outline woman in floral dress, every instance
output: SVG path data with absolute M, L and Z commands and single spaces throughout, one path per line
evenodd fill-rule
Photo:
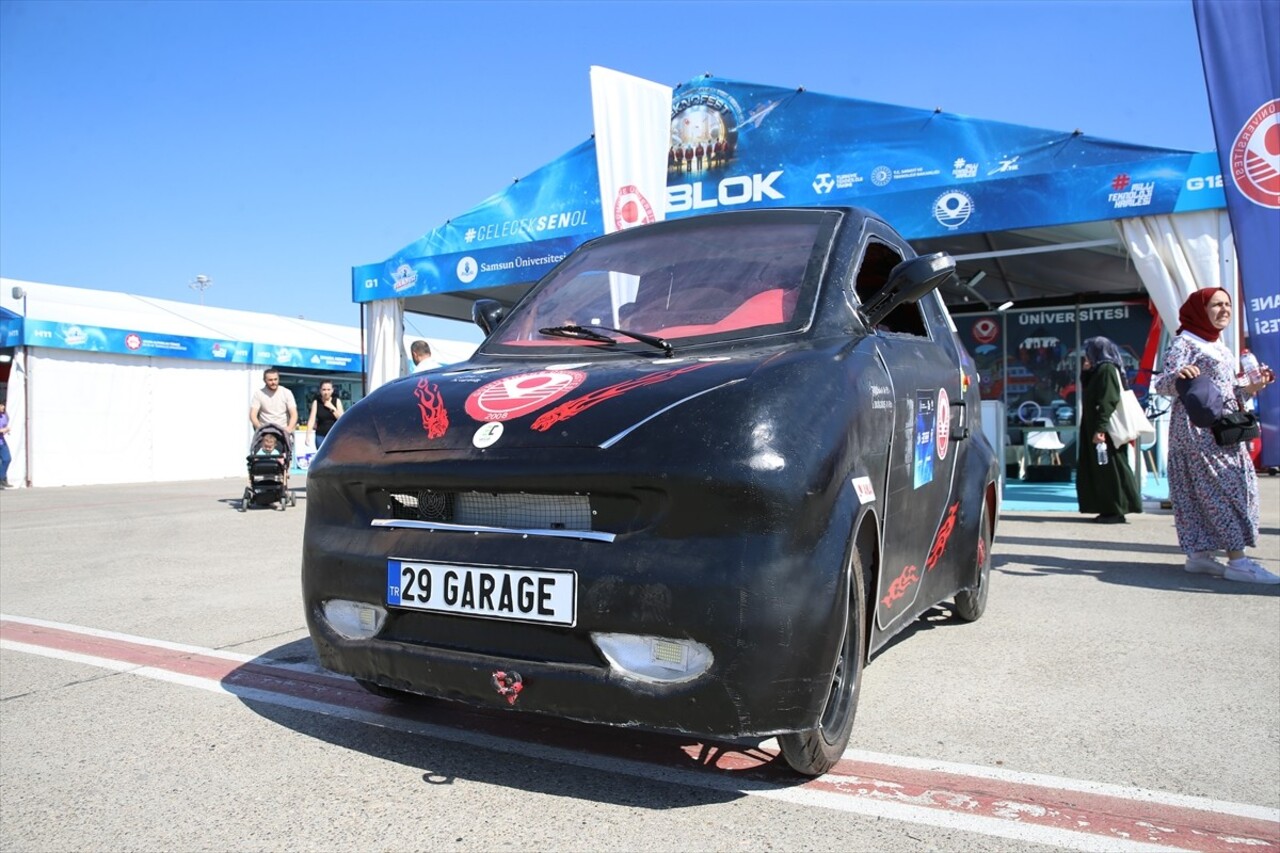
M 1176 398 L 1171 413 L 1168 462 L 1168 480 L 1179 544 L 1187 556 L 1185 568 L 1188 572 L 1209 574 L 1235 581 L 1271 584 L 1280 583 L 1280 578 L 1244 554 L 1244 547 L 1257 545 L 1259 526 L 1258 482 L 1246 443 L 1218 447 L 1212 431 L 1192 424 L 1182 400 L 1177 398 L 1177 379 L 1208 375 L 1223 399 L 1226 412 L 1241 409 L 1241 394 L 1254 394 L 1276 379 L 1268 369 L 1262 383 L 1238 386 L 1236 359 L 1219 337 L 1233 320 L 1230 294 L 1219 288 L 1207 288 L 1194 292 L 1180 308 L 1178 332 L 1163 359 L 1164 372 L 1156 377 L 1154 387 L 1159 394 Z M 1224 550 L 1229 560 L 1224 564 L 1214 556 Z

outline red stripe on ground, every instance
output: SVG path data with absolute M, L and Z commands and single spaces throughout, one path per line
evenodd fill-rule
M 841 760 L 827 775 L 799 783 L 770 752 L 714 743 L 690 743 L 685 739 L 627 733 L 533 716 L 475 711 L 448 703 L 427 704 L 428 711 L 372 696 L 346 677 L 307 672 L 259 661 L 243 663 L 200 653 L 175 650 L 127 640 L 100 637 L 71 630 L 0 620 L 0 637 L 7 640 L 218 681 L 233 693 L 242 687 L 382 714 L 532 741 L 546 745 L 603 755 L 719 774 L 876 801 L 901 804 L 1054 829 L 1213 853 L 1246 849 L 1260 853 L 1280 852 L 1280 823 L 1103 794 L 1065 790 L 1048 786 L 851 760 Z

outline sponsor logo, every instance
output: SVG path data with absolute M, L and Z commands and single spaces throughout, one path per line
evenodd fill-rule
M 830 173 L 819 173 L 812 182 L 812 187 L 816 193 L 822 195 L 830 193 L 835 185 L 835 181 Z
M 758 128 L 761 121 L 776 106 L 777 102 L 757 105 L 748 116 L 733 96 L 723 90 L 712 87 L 699 87 L 680 92 L 673 98 L 670 125 L 669 164 L 682 173 L 712 169 L 723 169 L 733 161 L 740 130 L 745 127 Z M 695 152 L 702 147 L 702 156 L 698 157 Z
M 626 185 L 619 189 L 614 206 L 614 221 L 616 230 L 622 230 L 638 225 L 651 223 L 657 221 L 650 203 L 634 185 Z
M 1005 158 L 999 159 L 999 165 L 985 173 L 989 176 L 1001 173 L 1019 171 L 1018 161 L 1020 155 L 1016 155 L 1010 158 Z
M 704 182 L 670 185 L 667 189 L 667 210 L 674 212 L 696 209 L 703 209 L 752 203 L 759 203 L 765 198 L 780 200 L 786 197 L 771 185 L 784 173 L 780 170 L 765 175 L 759 174 L 726 178 L 718 183 L 713 198 L 704 197 Z
M 889 184 L 892 180 L 894 175 L 892 170 L 888 166 L 880 165 L 873 168 L 870 174 L 870 179 L 873 185 L 879 187 L 883 187 Z
M 970 218 L 974 207 L 972 199 L 965 192 L 957 190 L 951 190 L 940 195 L 933 204 L 933 216 L 941 225 L 950 230 L 958 229 Z
M 936 439 L 937 459 L 945 460 L 949 446 L 950 416 L 949 398 L 945 388 L 940 388 L 938 393 L 937 408 Z
M 479 449 L 483 449 L 493 445 L 499 440 L 504 431 L 504 424 L 499 421 L 487 423 L 479 427 L 473 436 L 472 442 L 475 447 Z
M 463 283 L 469 283 L 475 280 L 478 273 L 478 266 L 474 258 L 469 256 L 465 256 L 458 261 L 456 268 L 456 277 Z
M 135 333 L 130 333 L 125 338 L 125 344 L 128 349 L 133 350 L 138 350 L 142 345 L 142 339 Z
M 974 323 L 972 330 L 972 334 L 975 340 L 981 344 L 988 344 L 993 342 L 997 337 L 999 333 L 1000 327 L 994 318 L 981 318 Z
M 1280 209 L 1280 99 L 1273 99 L 1260 106 L 1245 123 L 1231 148 L 1230 168 L 1231 178 L 1242 195 L 1254 204 L 1272 209 Z
M 496 380 L 478 388 L 467 399 L 465 409 L 470 416 L 479 421 L 505 420 L 521 416 L 550 404 L 580 385 L 586 379 L 586 374 L 580 371 L 552 371 L 548 370 L 516 375 Z
M 88 334 L 80 327 L 74 325 L 63 330 L 62 337 L 65 344 L 69 346 L 77 346 L 85 344 L 88 339 Z
M 1114 177 L 1110 185 L 1112 190 L 1107 197 L 1115 209 L 1146 206 L 1151 205 L 1155 186 L 1155 182 L 1142 182 L 1134 183 L 1129 175 L 1125 173 L 1120 173 Z
M 588 223 L 588 214 L 586 209 L 575 210 L 508 220 L 468 228 L 463 235 L 466 243 L 483 242 L 490 240 L 514 237 L 526 237 L 530 233 L 539 233 L 557 231 L 584 226 Z
M 954 178 L 959 179 L 976 178 L 978 171 L 978 164 L 967 162 L 962 156 L 954 161 L 952 169 L 952 174 Z
M 875 495 L 874 488 L 869 477 L 864 476 L 855 478 L 851 481 L 860 504 L 866 504 L 875 500 Z
M 416 286 L 417 276 L 416 272 L 411 265 L 406 263 L 401 265 L 393 272 L 393 291 L 400 292 Z

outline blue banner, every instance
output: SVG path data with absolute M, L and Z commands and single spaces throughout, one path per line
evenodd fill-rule
M 1214 152 L 1194 153 L 1101 140 L 1073 132 L 1051 131 L 809 92 L 703 77 L 680 86 L 673 92 L 667 167 L 666 217 L 675 218 L 719 210 L 777 206 L 858 205 L 883 215 L 909 239 L 1055 225 L 1224 207 L 1223 182 Z M 473 290 L 535 281 L 577 245 L 603 232 L 594 141 L 588 141 L 381 262 L 353 268 L 353 302 Z
M 705 78 L 678 87 L 673 97 L 672 146 L 668 162 L 668 216 L 673 218 L 732 208 L 830 204 L 864 206 L 886 218 L 908 239 L 1047 226 L 1223 207 L 1222 180 L 1213 156 L 1098 139 L 1078 133 L 1047 130 L 790 89 Z
M 1280 233 L 1280 4 L 1272 0 L 1192 0 L 1195 16 L 1222 174 L 1226 177 L 1226 200 L 1240 266 L 1241 285 L 1247 324 L 1248 346 L 1262 363 L 1280 371 Z M 1272 386 L 1257 397 L 1263 427 L 1261 465 L 1280 466 L 1280 386 Z
M 353 301 L 359 303 L 377 300 L 485 288 L 536 280 L 583 242 L 603 233 L 594 142 L 590 140 L 421 238 L 382 263 L 353 268 Z
M 21 342 L 26 345 L 92 352 L 214 361 L 238 364 L 254 364 L 348 372 L 363 372 L 363 357 L 359 354 L 297 347 L 266 343 L 222 340 L 67 323 L 60 323 L 27 318 L 22 325 Z
M 0 308 L 0 348 L 8 348 L 20 345 L 22 337 L 23 318 L 19 315 L 4 308 Z

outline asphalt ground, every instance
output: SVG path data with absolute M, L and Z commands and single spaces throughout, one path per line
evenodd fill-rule
M 299 553 L 305 509 L 235 511 L 243 485 L 235 480 L 0 491 L 0 756 L 0 850 L 951 850 L 1115 849 L 1134 830 L 1097 828 L 1118 803 L 1186 803 L 1207 822 L 1247 819 L 1254 843 L 1233 842 L 1231 828 L 1176 833 L 1169 813 L 1137 814 L 1134 824 L 1174 849 L 1280 850 L 1280 590 L 1184 573 L 1169 513 L 1156 510 L 1109 527 L 1073 513 L 1006 511 L 998 524 L 990 602 L 982 620 L 965 625 L 940 607 L 920 620 L 867 667 L 848 765 L 838 783 L 801 783 L 767 768 L 734 772 L 761 757 L 581 725 L 477 715 L 431 705 L 407 715 L 315 671 L 299 598 Z M 1280 572 L 1280 478 L 1262 478 L 1263 540 L 1253 554 Z M 1113 801 L 1076 804 L 1092 816 L 1050 833 L 1023 832 L 1038 811 L 1060 817 L 1069 791 L 1120 790 Z M 1031 780 L 1016 808 L 988 796 L 989 819 L 974 818 L 973 779 Z M 934 774 L 909 791 L 910 766 Z M 874 772 L 899 773 L 896 781 L 868 783 Z

